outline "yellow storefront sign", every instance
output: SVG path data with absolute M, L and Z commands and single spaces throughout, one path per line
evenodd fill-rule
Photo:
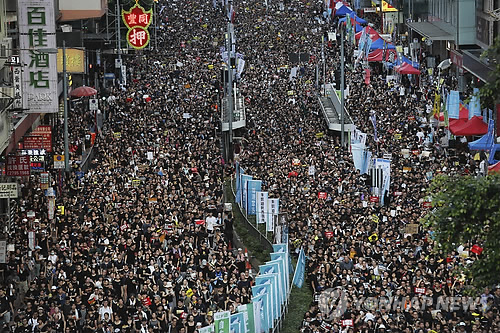
M 84 50 L 71 48 L 66 48 L 66 71 L 69 73 L 85 73 L 85 54 Z M 63 72 L 63 49 L 58 49 L 57 60 L 57 70 L 59 73 Z

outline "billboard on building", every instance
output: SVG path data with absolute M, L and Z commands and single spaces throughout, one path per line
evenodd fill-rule
M 22 75 L 23 91 L 23 104 L 27 113 L 54 113 L 58 111 L 57 66 L 56 36 L 55 31 L 54 0 L 18 0 L 18 8 L 24 9 L 18 11 L 19 42 L 20 50 L 20 58 L 23 69 Z
M 29 135 L 24 137 L 23 144 L 23 149 L 44 149 L 48 152 L 52 152 L 52 129 L 50 125 L 40 125 Z
M 21 176 L 30 176 L 30 156 L 8 156 L 6 166 L 6 176 L 10 176 L 14 177 Z

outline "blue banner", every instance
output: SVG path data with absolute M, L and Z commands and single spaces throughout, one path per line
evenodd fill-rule
M 254 313 L 255 325 L 255 333 L 261 333 L 268 332 L 268 305 L 267 307 L 268 301 L 266 294 L 262 294 L 252 297 L 252 301 Z
M 230 319 L 230 321 L 231 333 L 246 333 L 245 323 L 244 320 L 244 314 L 242 313 L 234 313 L 236 314 L 231 314 Z
M 269 283 L 265 285 L 253 286 L 252 291 L 253 299 L 259 296 L 263 296 L 266 301 L 261 304 L 265 314 L 263 317 L 261 314 L 261 322 L 262 330 L 266 332 L 275 325 L 273 324 L 274 316 L 274 308 L 272 300 L 271 284 Z
M 265 264 L 259 266 L 259 276 L 265 276 L 268 274 L 278 274 L 278 286 L 277 284 L 278 296 L 280 304 L 280 305 L 284 303 L 286 295 L 286 291 L 284 283 L 281 264 L 279 262 L 275 261 L 270 261 Z
M 271 328 L 274 328 L 275 323 L 274 322 L 280 317 L 281 313 L 281 306 L 279 289 L 280 287 L 278 273 L 270 274 L 263 275 L 259 274 L 255 279 L 256 286 L 269 285 L 271 286 L 271 303 L 273 307 L 273 320 Z
M 248 212 L 247 210 L 248 215 L 256 215 L 257 209 L 257 199 L 256 192 L 261 191 L 262 181 L 260 180 L 249 180 L 247 184 L 247 198 L 248 204 L 247 202 Z
M 459 119 L 459 110 L 460 106 L 459 93 L 460 92 L 452 90 L 449 94 L 447 101 L 447 108 L 450 120 L 451 119 Z
M 242 174 L 241 177 L 242 197 L 241 203 L 240 204 L 247 213 L 247 190 L 248 182 L 250 179 L 251 181 L 253 177 L 249 175 Z
M 469 120 L 473 116 L 481 116 L 480 100 L 479 95 L 479 89 L 474 87 L 473 91 L 473 95 L 471 96 L 471 100 L 469 104 Z
M 285 302 L 289 289 L 288 263 L 288 258 L 287 253 L 270 253 L 271 261 L 272 262 L 267 262 L 266 265 L 270 264 L 271 263 L 276 262 L 279 264 L 282 283 L 282 287 L 285 292 L 283 293 L 284 297 L 283 296 L 282 302 Z
M 305 254 L 303 248 L 301 248 L 299 255 L 298 261 L 297 262 L 296 269 L 293 280 L 293 284 L 297 286 L 298 288 L 302 288 L 304 281 L 305 275 L 304 277 L 305 271 L 305 260 L 306 262 Z
M 291 257 L 289 256 L 288 245 L 287 243 L 281 243 L 279 244 L 274 244 L 272 245 L 274 253 L 285 253 L 288 255 L 289 261 L 288 265 L 287 266 L 287 273 L 289 277 L 292 273 L 293 268 L 291 262 Z M 287 283 L 288 285 L 288 280 Z

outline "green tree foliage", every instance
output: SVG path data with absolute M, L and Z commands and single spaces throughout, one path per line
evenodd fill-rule
M 483 105 L 493 109 L 496 103 L 500 102 L 499 97 L 500 99 L 500 37 L 496 37 L 494 41 L 493 45 L 487 50 L 483 53 L 481 57 L 489 62 L 489 64 L 493 69 L 490 75 L 491 80 L 484 85 L 484 86 L 480 88 L 480 92 L 479 94 Z
M 434 208 L 423 219 L 424 224 L 430 229 L 435 243 L 435 250 L 446 256 L 452 254 L 461 244 L 470 249 L 473 245 L 477 245 L 484 249 L 481 255 L 469 254 L 477 259 L 472 263 L 458 269 L 457 273 L 463 274 L 470 279 L 472 287 L 478 290 L 483 287 L 500 282 L 500 175 L 496 174 L 478 178 L 457 176 L 453 177 L 440 175 L 434 179 L 429 190 L 429 194 L 432 199 Z

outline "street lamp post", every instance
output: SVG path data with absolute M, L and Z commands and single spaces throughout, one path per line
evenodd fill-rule
M 121 53 L 121 29 L 120 22 L 121 18 L 120 11 L 120 2 L 121 1 L 117 0 L 116 6 L 117 26 L 117 45 L 118 57 L 120 65 L 119 72 L 119 80 L 121 84 L 122 82 L 122 63 L 121 58 L 122 60 Z
M 227 90 L 228 88 L 227 99 L 227 105 L 229 113 L 229 124 L 228 122 L 229 130 L 229 141 L 228 158 L 232 160 L 233 146 L 232 148 L 233 140 L 233 114 L 234 110 L 233 99 L 232 74 L 233 76 L 232 65 L 232 25 L 229 21 L 227 30 L 228 30 L 227 36 L 228 54 L 228 83 Z
M 340 86 L 341 92 L 341 145 L 343 149 L 345 145 L 345 139 L 344 134 L 345 130 L 344 119 L 344 88 L 345 80 L 344 61 L 345 63 L 344 56 L 344 29 L 341 24 L 341 79 L 341 88 Z
M 68 130 L 68 94 L 67 96 L 68 90 L 67 82 L 66 61 L 66 44 L 63 39 L 63 88 L 64 110 L 64 145 L 65 167 L 65 171 L 68 172 L 70 171 L 69 164 L 69 151 Z

